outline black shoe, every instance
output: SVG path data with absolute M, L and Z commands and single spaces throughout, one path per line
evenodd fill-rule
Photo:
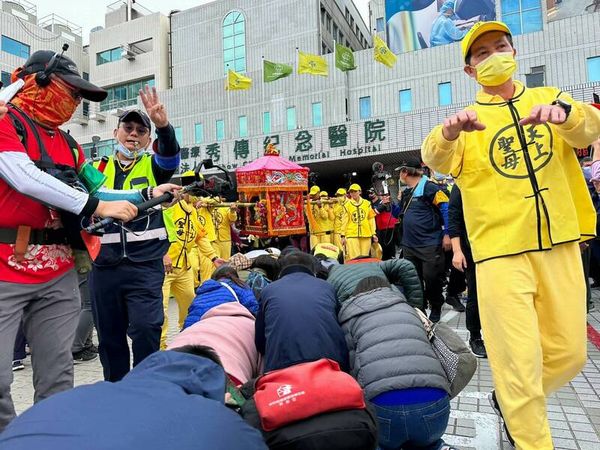
M 435 323 L 439 322 L 441 317 L 441 307 L 432 307 L 429 317 L 430 320 Z
M 503 424 L 503 428 L 507 439 L 510 444 L 515 448 L 515 442 L 510 433 L 507 427 L 499 405 L 496 398 L 495 389 L 488 395 L 488 399 L 490 404 L 495 411 L 497 415 L 501 418 Z
M 93 352 L 86 348 L 78 352 L 73 353 L 73 359 L 75 363 L 92 361 L 93 360 L 97 358 L 98 358 L 98 354 Z
M 23 360 L 14 360 L 12 364 L 12 371 L 19 371 L 25 369 L 25 367 L 22 361 Z
M 453 309 L 458 312 L 465 312 L 465 308 L 464 306 L 458 298 L 454 296 L 447 296 L 445 301 L 448 305 L 452 306 Z
M 485 346 L 483 340 L 480 338 L 476 339 L 474 339 L 469 341 L 469 342 L 472 352 L 476 357 L 481 358 L 487 358 L 487 354 Z

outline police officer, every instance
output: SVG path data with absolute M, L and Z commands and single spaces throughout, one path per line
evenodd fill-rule
M 103 237 L 100 254 L 94 263 L 90 279 L 94 315 L 99 339 L 99 353 L 106 381 L 118 381 L 131 370 L 127 335 L 132 339 L 133 363 L 134 367 L 147 356 L 159 349 L 161 332 L 164 317 L 163 310 L 162 288 L 164 277 L 163 257 L 169 248 L 169 241 L 160 210 L 151 210 L 147 217 L 132 222 L 125 227 L 114 225 L 108 227 Z M 104 173 L 107 177 L 105 186 L 115 189 L 144 189 L 149 199 L 153 197 L 154 187 L 170 179 L 179 165 L 180 151 L 173 128 L 169 123 L 164 105 L 160 102 L 155 88 L 145 87 L 145 91 L 140 91 L 141 100 L 148 114 L 140 110 L 127 111 L 119 117 L 118 126 L 114 133 L 117 145 L 115 154 L 111 156 Z M 155 124 L 157 137 L 153 144 L 153 154 L 146 153 L 151 143 L 151 123 Z

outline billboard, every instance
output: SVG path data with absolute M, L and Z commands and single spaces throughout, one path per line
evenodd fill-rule
M 469 29 L 478 21 L 485 21 L 496 20 L 496 0 L 385 0 L 388 43 L 390 48 L 395 54 L 448 44 L 461 40 Z
M 600 1 L 588 0 L 546 0 L 547 5 L 548 19 L 549 22 L 575 16 L 600 11 Z

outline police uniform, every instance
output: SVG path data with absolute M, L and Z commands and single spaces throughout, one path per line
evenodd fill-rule
M 161 330 L 164 316 L 163 309 L 162 287 L 164 278 L 164 268 L 162 259 L 169 247 L 169 241 L 160 209 L 154 209 L 146 216 L 120 226 L 116 224 L 105 227 L 106 233 L 102 236 L 100 253 L 94 262 L 89 281 L 94 316 L 99 338 L 99 353 L 103 368 L 105 381 L 119 381 L 130 369 L 130 354 L 127 337 L 131 337 L 134 367 L 146 357 L 159 349 Z M 154 155 L 144 153 L 127 166 L 122 166 L 115 156 L 111 156 L 104 171 L 107 178 L 104 186 L 111 189 L 143 189 L 169 181 L 179 164 L 179 148 L 172 125 L 155 130 L 159 138 L 154 141 Z M 119 120 L 124 121 L 129 114 L 137 114 L 150 127 L 149 119 L 140 111 L 127 111 Z

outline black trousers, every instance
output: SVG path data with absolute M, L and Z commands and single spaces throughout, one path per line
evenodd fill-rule
M 443 292 L 443 287 L 445 279 L 445 257 L 441 246 L 429 246 L 427 247 L 403 247 L 403 254 L 404 258 L 412 262 L 417 271 L 423 287 L 425 303 L 428 301 L 432 308 L 441 308 L 444 302 Z
M 88 280 L 92 301 L 92 309 L 98 334 L 100 359 L 103 367 L 105 381 L 119 381 L 130 371 L 130 356 L 127 335 L 132 339 L 133 366 L 136 365 L 149 355 L 159 350 L 161 330 L 164 319 L 162 289 L 164 278 L 164 268 L 162 259 L 136 263 L 126 260 L 114 266 L 106 267 L 94 266 Z
M 377 233 L 378 241 L 382 248 L 382 260 L 387 260 L 391 259 L 396 256 L 396 239 L 395 228 L 389 228 L 387 229 L 377 230 L 376 235 Z
M 481 339 L 481 325 L 479 313 L 477 292 L 476 271 L 475 265 L 472 259 L 467 258 L 467 267 L 464 272 L 466 279 L 467 288 L 468 292 L 466 308 L 466 327 L 470 334 L 470 339 Z

